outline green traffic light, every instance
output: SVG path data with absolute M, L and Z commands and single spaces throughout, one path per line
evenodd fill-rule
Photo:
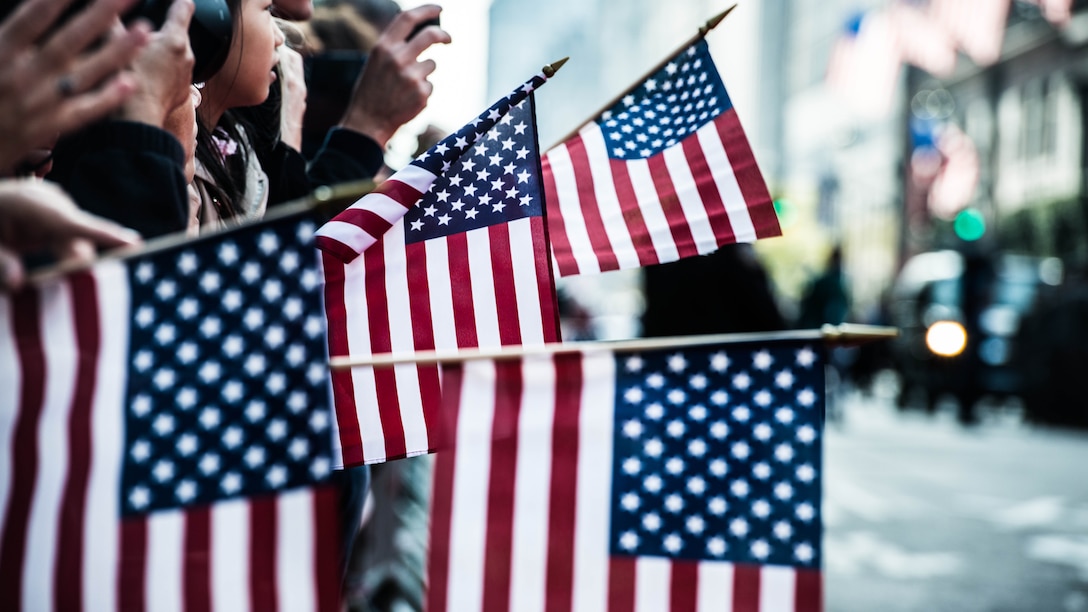
M 965 241 L 971 242 L 978 240 L 985 234 L 986 228 L 986 222 L 982 212 L 974 208 L 966 208 L 957 214 L 953 223 L 953 229 L 956 236 Z

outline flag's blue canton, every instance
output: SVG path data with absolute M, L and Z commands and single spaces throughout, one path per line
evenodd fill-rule
M 303 486 L 324 478 L 331 468 L 330 403 L 325 365 L 326 339 L 320 296 L 321 278 L 312 241 L 314 223 L 295 217 L 132 261 L 130 268 L 133 319 L 130 344 L 130 372 L 126 397 L 125 440 L 121 503 L 124 514 L 138 513 Z
M 450 235 L 542 214 L 543 201 L 537 181 L 539 158 L 533 121 L 532 98 L 527 98 L 512 108 L 459 157 L 443 162 L 442 173 L 418 203 L 404 217 L 406 242 L 412 243 Z M 447 154 L 447 150 L 441 142 L 427 156 L 424 162 L 435 156 Z
M 616 428 L 614 446 L 610 549 L 613 555 L 648 556 L 814 567 L 820 566 L 821 521 L 819 517 L 823 394 L 823 357 L 821 349 L 793 343 L 776 345 L 737 345 L 725 350 L 664 351 L 617 358 Z
M 711 57 L 705 41 L 701 39 L 624 97 L 598 119 L 610 157 L 621 159 L 643 159 L 651 157 L 674 145 L 733 106 Z

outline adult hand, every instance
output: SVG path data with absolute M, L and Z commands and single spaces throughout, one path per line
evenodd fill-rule
M 97 0 L 57 30 L 55 22 L 72 0 L 27 0 L 0 25 L 0 135 L 0 174 L 6 174 L 31 149 L 52 143 L 58 135 L 81 127 L 116 109 L 133 93 L 136 84 L 132 77 L 120 72 L 148 41 L 150 32 L 146 22 L 138 22 L 119 35 L 113 36 L 103 45 L 95 46 L 117 22 L 118 15 L 132 5 L 135 0 Z
M 140 237 L 135 232 L 80 210 L 66 193 L 52 183 L 30 179 L 0 179 L 0 288 L 17 289 L 25 282 L 25 274 L 20 255 L 49 251 L 62 261 L 71 260 L 89 261 L 95 257 L 95 246 L 108 247 L 130 246 L 140 243 Z
M 281 45 L 278 49 L 282 94 L 280 137 L 283 142 L 297 151 L 301 151 L 302 145 L 302 134 L 303 120 L 306 108 L 307 88 L 304 74 L 303 59 L 301 54 L 285 45 Z
M 418 61 L 418 57 L 424 50 L 437 43 L 451 43 L 450 35 L 437 26 L 426 26 L 409 40 L 409 36 L 419 24 L 438 17 L 442 9 L 436 5 L 423 5 L 399 14 L 382 34 L 367 58 L 367 62 L 354 88 L 351 101 L 340 126 L 357 131 L 372 138 L 383 148 L 399 127 L 419 114 L 425 106 L 434 88 L 427 78 L 437 67 L 433 60 Z
M 188 27 L 195 8 L 193 0 L 174 0 L 161 29 L 152 34 L 150 42 L 133 63 L 131 73 L 138 85 L 135 92 L 122 108 L 120 118 L 148 124 L 157 127 L 163 127 L 166 117 L 177 107 L 187 101 L 190 95 L 194 58 L 188 38 Z

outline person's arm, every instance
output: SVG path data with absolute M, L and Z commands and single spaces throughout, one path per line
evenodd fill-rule
M 24 180 L 0 180 L 0 289 L 18 289 L 25 281 L 25 271 L 22 261 L 22 255 L 48 252 L 62 261 L 71 259 L 86 260 L 93 258 L 96 246 L 108 248 L 134 245 L 140 243 L 140 236 L 132 231 L 79 210 L 68 196 L 54 184 L 30 179 Z

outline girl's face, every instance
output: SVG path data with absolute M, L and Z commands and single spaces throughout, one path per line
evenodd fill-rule
M 208 80 L 204 94 L 207 100 L 214 95 L 223 101 L 224 108 L 251 106 L 264 102 L 268 95 L 269 88 L 276 78 L 273 70 L 278 60 L 276 50 L 284 41 L 284 36 L 274 22 L 271 13 L 272 0 L 241 0 L 241 11 L 235 22 L 236 31 L 227 58 L 219 72 Z

